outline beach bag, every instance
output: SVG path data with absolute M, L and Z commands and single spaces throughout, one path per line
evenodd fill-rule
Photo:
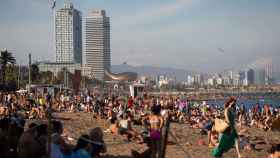
M 161 132 L 156 130 L 152 130 L 151 132 L 150 130 L 150 138 L 153 140 L 160 140 L 161 138 Z
M 225 120 L 219 119 L 215 119 L 214 129 L 219 133 L 223 133 L 228 127 L 229 129 L 229 124 L 224 121 Z

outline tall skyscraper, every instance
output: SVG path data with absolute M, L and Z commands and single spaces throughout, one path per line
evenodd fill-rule
M 78 63 L 82 64 L 82 21 L 81 14 L 78 10 L 74 9 L 73 4 L 69 2 L 64 4 L 64 8 L 62 8 L 56 11 L 55 20 L 56 45 L 56 62 L 61 63 Z
M 96 79 L 100 80 L 104 80 L 104 74 L 105 70 L 106 70 L 110 71 L 111 65 L 110 44 L 110 18 L 106 16 L 105 10 L 94 10 L 90 12 L 90 14 L 86 17 L 85 24 L 85 48 L 86 66 L 91 68 Z

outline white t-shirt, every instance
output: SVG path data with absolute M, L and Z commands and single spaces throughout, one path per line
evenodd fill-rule
M 92 99 L 90 96 L 87 96 L 86 101 L 88 103 L 90 103 Z
M 64 95 L 61 95 L 60 98 L 61 102 L 64 102 L 65 98 Z
M 127 129 L 128 127 L 128 120 L 121 120 L 120 122 L 120 126 L 123 128 Z

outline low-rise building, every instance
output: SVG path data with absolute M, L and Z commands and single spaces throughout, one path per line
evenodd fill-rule
M 87 76 L 91 78 L 93 78 L 94 74 L 92 74 L 91 68 L 87 67 L 82 67 L 81 64 L 77 63 L 66 63 L 48 62 L 39 62 L 38 64 L 37 62 L 40 73 L 41 72 L 45 72 L 49 71 L 55 74 L 53 75 L 56 76 L 57 76 L 59 72 L 63 71 L 65 69 L 69 72 L 73 74 L 75 73 L 75 70 L 81 70 L 82 74 L 82 76 Z

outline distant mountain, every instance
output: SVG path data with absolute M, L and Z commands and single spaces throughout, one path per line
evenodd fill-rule
M 155 77 L 159 75 L 165 75 L 169 77 L 176 77 L 177 82 L 178 81 L 182 81 L 186 80 L 186 76 L 192 74 L 192 72 L 187 70 L 171 68 L 166 68 L 151 66 L 133 66 L 125 64 L 120 64 L 122 65 L 113 65 L 111 68 L 112 72 L 116 73 L 127 72 L 134 72 L 138 73 L 138 76 L 150 76 Z

